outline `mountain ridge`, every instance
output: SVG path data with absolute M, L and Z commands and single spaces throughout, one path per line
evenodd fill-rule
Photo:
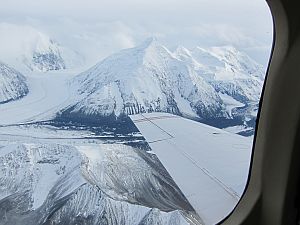
M 230 46 L 210 48 L 206 49 L 198 47 L 190 51 L 182 46 L 172 52 L 153 38 L 149 38 L 140 45 L 129 49 L 125 49 L 109 56 L 91 68 L 75 77 L 70 83 L 74 90 L 74 97 L 69 106 L 60 112 L 58 116 L 74 117 L 79 115 L 83 118 L 109 118 L 115 120 L 123 116 L 139 113 L 154 112 L 166 112 L 176 114 L 222 128 L 233 125 L 254 126 L 246 123 L 256 118 L 252 107 L 259 101 L 263 80 L 263 70 L 261 66 L 245 54 Z
M 196 117 L 196 109 L 204 118 L 206 112 L 217 115 L 217 111 L 222 111 L 214 103 L 222 100 L 214 93 L 213 88 L 187 66 L 175 58 L 171 52 L 165 47 L 150 39 L 139 46 L 121 51 L 108 57 L 87 71 L 80 74 L 71 82 L 78 88 L 79 98 L 83 96 L 83 104 L 76 104 L 73 111 L 84 111 L 91 114 L 99 114 L 107 115 L 97 107 L 98 102 L 95 100 L 100 96 L 105 96 L 108 101 L 115 102 L 114 108 L 103 106 L 109 110 L 110 114 L 115 113 L 118 117 L 122 112 L 129 114 L 140 112 L 148 112 L 160 110 L 177 114 L 189 114 Z M 178 108 L 178 104 L 186 104 L 182 107 Z M 205 91 L 197 91 L 200 89 L 205 89 Z M 90 107 L 95 103 L 95 108 Z M 203 107 L 207 111 L 201 111 Z M 172 87 L 177 86 L 177 88 Z

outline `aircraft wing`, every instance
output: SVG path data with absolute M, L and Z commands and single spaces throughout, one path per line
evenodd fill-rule
M 167 113 L 146 113 L 129 116 L 132 120 L 149 144 L 152 150 L 157 156 L 205 224 L 215 224 L 227 216 L 234 208 L 239 200 L 247 181 L 251 154 L 251 150 L 252 142 L 250 138 L 245 137 L 227 132 L 204 124 Z

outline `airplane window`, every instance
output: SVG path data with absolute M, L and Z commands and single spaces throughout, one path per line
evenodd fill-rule
M 216 224 L 227 216 L 234 208 L 243 194 L 247 181 L 257 114 L 273 38 L 272 18 L 266 2 L 262 0 L 245 1 L 239 0 L 216 1 L 200 0 L 145 0 L 103 1 L 93 0 L 77 1 L 65 0 L 23 1 L 11 0 L 1 4 L 0 19 L 0 224 L 13 225 L 35 224 L 68 225 L 155 225 Z

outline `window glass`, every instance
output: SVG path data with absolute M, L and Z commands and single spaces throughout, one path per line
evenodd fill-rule
M 246 1 L 236 0 L 221 1 L 195 0 L 145 0 L 103 1 L 93 0 L 77 1 L 65 0 L 23 1 L 12 0 L 1 3 L 0 17 L 0 224 L 20 225 L 27 224 L 102 224 L 112 225 L 155 224 L 183 225 L 188 224 L 215 224 L 227 216 L 233 209 L 241 197 L 247 181 L 257 113 L 273 38 L 272 19 L 268 6 L 263 0 Z

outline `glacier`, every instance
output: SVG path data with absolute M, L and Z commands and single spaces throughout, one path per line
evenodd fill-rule
M 84 72 L 80 69 L 71 67 L 65 49 L 46 35 L 41 33 L 32 47 L 29 40 L 25 46 L 30 46 L 29 51 L 22 49 L 15 50 L 18 60 L 5 58 L 15 68 L 22 68 L 23 75 L 5 64 L 0 62 L 0 104 L 0 120 L 0 224 L 12 225 L 51 224 L 162 224 L 176 225 L 201 224 L 201 220 L 188 201 L 153 152 L 128 116 L 141 113 L 166 112 L 178 115 L 246 136 L 253 135 L 258 104 L 264 77 L 264 69 L 247 55 L 230 46 L 220 47 L 188 49 L 182 46 L 172 51 L 152 38 L 133 48 L 122 50 L 108 57 Z

